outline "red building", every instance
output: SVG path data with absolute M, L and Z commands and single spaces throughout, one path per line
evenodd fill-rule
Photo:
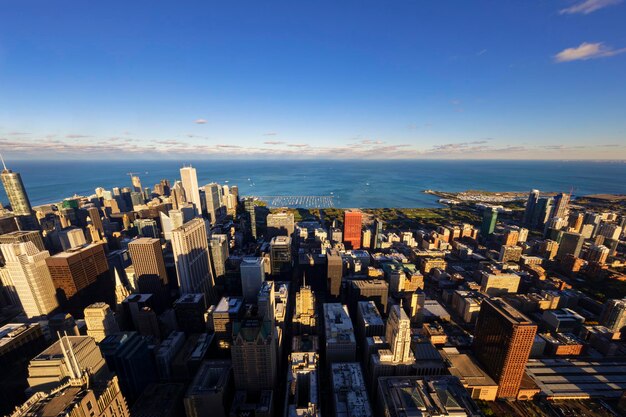
M 357 249 L 361 248 L 362 215 L 362 213 L 358 212 L 346 211 L 344 214 L 344 223 L 343 238 L 346 248 L 353 249 Z

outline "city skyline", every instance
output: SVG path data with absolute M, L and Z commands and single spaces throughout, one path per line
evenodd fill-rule
M 138 2 L 121 8 L 96 6 L 88 8 L 69 0 L 66 8 L 10 3 L 0 5 L 0 82 L 4 87 L 0 103 L 0 150 L 10 159 L 92 159 L 99 156 L 115 159 L 212 159 L 217 158 L 284 159 L 626 159 L 625 89 L 626 41 L 621 23 L 626 13 L 626 4 L 620 0 L 561 0 L 548 3 L 489 2 L 445 4 L 319 3 L 308 5 L 287 3 L 220 5 L 194 4 L 181 8 Z

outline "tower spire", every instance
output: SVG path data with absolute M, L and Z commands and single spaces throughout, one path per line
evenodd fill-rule
M 2 163 L 4 170 L 7 170 L 7 168 L 4 160 L 2 154 L 0 154 L 0 159 Z

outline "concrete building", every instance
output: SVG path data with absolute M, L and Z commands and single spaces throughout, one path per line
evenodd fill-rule
M 626 326 L 626 299 L 619 300 L 615 299 L 612 299 L 605 302 L 599 322 L 613 332 L 621 332 Z
M 165 382 L 171 380 L 171 366 L 174 359 L 185 343 L 185 333 L 174 331 L 169 334 L 168 337 L 161 342 L 155 352 L 155 358 L 157 371 L 160 381 Z
M 329 249 L 326 254 L 327 260 L 327 282 L 328 291 L 330 295 L 336 298 L 340 295 L 342 279 L 343 275 L 343 260 L 338 250 L 334 249 Z
M 22 242 L 24 243 L 0 244 L 0 249 L 5 260 L 5 265 L 3 277 L 3 283 L 5 287 L 9 286 L 16 296 L 28 318 L 41 317 L 49 314 L 55 310 L 58 306 L 55 286 L 46 262 L 50 257 L 48 251 L 40 251 L 33 242 Z
M 317 319 L 315 295 L 310 286 L 303 285 L 296 295 L 296 300 L 294 316 L 292 321 L 294 325 L 294 333 L 299 335 L 302 334 L 308 334 L 313 335 L 317 333 Z
M 544 323 L 548 331 L 570 333 L 577 333 L 585 322 L 585 318 L 569 308 L 565 308 L 561 309 L 544 311 L 542 317 Z
M 204 191 L 206 202 L 206 206 L 207 214 L 210 224 L 214 225 L 221 220 L 224 215 L 222 208 L 221 201 L 221 187 L 215 183 L 211 183 L 204 186 Z
M 482 292 L 490 296 L 498 296 L 509 293 L 517 293 L 520 281 L 520 276 L 512 273 L 498 273 L 494 274 L 483 271 L 481 273 L 481 292 Z
M 350 310 L 356 312 L 357 301 L 367 301 L 371 300 L 375 302 L 377 307 L 382 314 L 386 314 L 387 312 L 389 285 L 385 280 L 371 280 L 354 280 L 350 281 L 349 294 L 349 300 L 351 301 Z
M 29 392 L 43 391 L 48 392 L 62 385 L 71 379 L 77 378 L 83 370 L 89 369 L 92 375 L 96 375 L 102 370 L 106 370 L 104 360 L 93 338 L 86 336 L 64 336 L 32 359 L 28 367 L 28 375 Z
M 87 242 L 83 230 L 75 227 L 62 230 L 58 234 L 61 245 L 63 251 L 67 251 L 71 249 L 85 245 Z
M 195 333 L 204 333 L 207 329 L 207 325 L 205 315 L 207 311 L 207 307 L 204 295 L 200 293 L 198 294 L 186 294 L 182 296 L 174 302 L 173 307 L 176 317 L 176 321 L 178 325 L 178 329 L 184 332 L 188 335 Z
M 383 336 L 385 333 L 385 324 L 374 302 L 375 301 L 361 301 L 357 303 L 357 317 L 355 330 L 358 337 L 359 343 L 364 343 L 364 338 L 375 336 Z
M 275 236 L 270 243 L 270 252 L 271 274 L 275 276 L 287 276 L 290 274 L 292 266 L 291 237 L 285 236 Z
M 215 335 L 217 344 L 220 349 L 227 350 L 232 346 L 232 332 L 234 323 L 240 319 L 244 312 L 244 299 L 239 297 L 222 297 L 218 304 L 210 310 L 212 325 Z
M 343 363 L 335 363 L 331 365 L 331 384 L 333 404 L 333 415 L 336 417 L 372 417 L 373 415 L 365 386 L 365 383 L 359 362 L 345 362 Z
M 472 399 L 486 401 L 496 401 L 498 386 L 493 379 L 489 377 L 486 373 L 471 356 L 461 353 L 454 347 L 448 347 L 441 350 L 441 354 L 448 368 L 449 373 L 458 378 L 461 383 L 468 391 Z
M 499 298 L 483 300 L 475 331 L 473 346 L 475 354 L 489 375 L 497 382 L 499 387 L 497 395 L 498 398 L 516 398 L 524 372 L 524 366 L 528 359 L 535 336 L 537 327 L 532 321 Z
M 256 302 L 257 296 L 262 284 L 265 280 L 265 274 L 263 260 L 261 257 L 244 257 L 240 265 L 241 283 L 243 297 L 248 303 L 252 303 Z
M 218 282 L 223 283 L 226 273 L 226 262 L 229 256 L 229 244 L 227 235 L 223 234 L 212 234 L 209 243 L 213 269 L 214 279 L 217 285 Z
M 196 169 L 190 166 L 188 167 L 184 167 L 180 169 L 180 172 L 182 184 L 185 194 L 186 201 L 193 204 L 195 208 L 196 213 L 197 217 L 202 215 L 202 203 L 200 199 L 199 189 L 198 184 L 197 178 Z
M 328 364 L 335 362 L 351 362 L 356 360 L 356 340 L 351 320 L 346 307 L 338 303 L 323 303 L 324 316 L 325 338 L 326 360 Z
M 208 301 L 213 301 L 213 281 L 211 261 L 209 251 L 207 233 L 204 220 L 200 218 L 196 218 L 184 224 L 180 227 L 172 231 L 172 245 L 175 263 L 181 294 L 196 293 L 203 293 Z
M 321 412 L 319 393 L 320 389 L 318 372 L 319 364 L 319 357 L 317 353 L 313 352 L 293 352 L 290 356 L 290 366 L 288 370 L 286 387 L 287 387 L 284 416 L 287 417 L 321 417 Z
M 187 417 L 227 417 L 234 391 L 231 360 L 211 360 L 203 362 L 192 382 L 188 388 L 184 400 L 184 404 Z
M 293 235 L 295 226 L 293 213 L 283 212 L 279 213 L 272 213 L 268 214 L 266 220 L 267 224 L 267 228 L 266 239 L 269 240 L 276 236 L 286 236 L 290 237 Z
M 134 267 L 135 277 L 135 287 L 139 292 L 155 294 L 159 298 L 167 298 L 167 292 L 166 287 L 169 281 L 166 270 L 165 262 L 161 245 L 160 239 L 152 238 L 141 238 L 131 241 L 128 245 L 128 250 Z
M 103 302 L 99 302 L 90 305 L 84 309 L 84 317 L 87 328 L 87 335 L 92 337 L 98 343 L 104 339 L 108 335 L 118 332 L 120 330 L 114 314 L 109 305 Z

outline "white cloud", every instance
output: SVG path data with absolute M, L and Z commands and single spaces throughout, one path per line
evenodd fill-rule
M 584 42 L 577 47 L 568 48 L 556 54 L 554 58 L 556 62 L 567 62 L 579 60 L 586 60 L 613 56 L 626 52 L 626 48 L 618 49 L 614 49 L 601 43 L 590 43 Z
M 585 0 L 582 2 L 574 5 L 564 9 L 560 10 L 560 14 L 589 14 L 600 9 L 610 6 L 619 4 L 623 0 Z
M 207 122 L 207 120 L 201 118 L 194 120 L 194 123 L 199 124 L 206 124 Z

